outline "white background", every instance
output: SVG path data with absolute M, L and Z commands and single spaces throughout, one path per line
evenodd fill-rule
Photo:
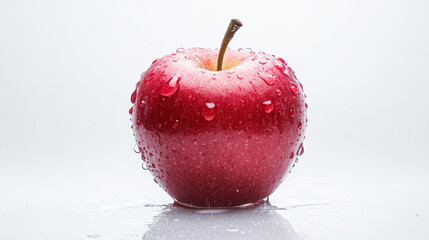
M 169 1 L 16 1 L 0 0 L 0 7 L 0 235 L 6 239 L 150 239 L 168 234 L 158 229 L 178 229 L 191 239 L 202 239 L 205 233 L 193 228 L 195 216 L 175 210 L 186 224 L 176 227 L 161 217 L 170 211 L 171 199 L 154 183 L 149 173 L 141 170 L 139 157 L 132 151 L 134 144 L 129 120 L 130 96 L 141 72 L 146 70 L 154 59 L 173 52 L 179 47 L 218 47 L 230 19 L 239 18 L 244 24 L 229 46 L 234 49 L 247 47 L 280 56 L 296 71 L 307 95 L 309 121 L 305 144 L 305 153 L 293 172 L 271 198 L 272 204 L 287 210 L 266 210 L 280 214 L 282 220 L 274 219 L 284 229 L 293 233 L 287 238 L 322 239 L 385 239 L 429 239 L 429 160 L 428 148 L 429 96 L 429 1 Z M 243 226 L 212 233 L 219 236 L 237 238 L 253 227 L 243 220 Z M 226 224 L 232 221 L 228 216 L 211 212 L 202 229 L 218 224 L 210 222 L 216 215 Z M 259 226 L 259 234 L 278 234 Z M 261 214 L 260 219 L 270 221 L 270 217 Z M 275 239 L 283 234 L 267 237 Z

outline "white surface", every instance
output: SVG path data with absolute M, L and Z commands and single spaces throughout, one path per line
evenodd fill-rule
M 154 239 L 176 233 L 176 238 L 204 239 L 204 229 L 210 229 L 209 235 L 249 239 L 266 234 L 266 239 L 400 239 L 429 239 L 429 233 L 429 161 L 428 147 L 429 32 L 429 1 L 212 1 L 173 1 L 169 3 L 152 1 L 0 1 L 0 192 L 0 238 L 5 239 Z M 309 122 L 304 154 L 292 174 L 270 199 L 275 207 L 218 213 L 196 212 L 173 208 L 169 197 L 153 183 L 149 173 L 140 169 L 140 160 L 132 151 L 134 145 L 128 115 L 130 94 L 140 75 L 154 59 L 174 51 L 179 47 L 218 47 L 230 18 L 239 18 L 245 23 L 231 43 L 231 48 L 248 47 L 281 56 L 293 67 L 307 94 Z
M 26 178 L 30 173 L 19 176 L 7 176 L 8 183 L 2 182 L 0 186 L 13 196 L 3 197 L 0 222 L 2 227 L 1 236 L 5 239 L 138 239 L 324 239 L 424 239 L 429 235 L 429 221 L 429 191 L 426 182 L 419 182 L 415 179 L 400 180 L 393 177 L 381 182 L 375 182 L 365 179 L 354 182 L 328 183 L 309 176 L 303 178 L 293 173 L 270 199 L 272 206 L 235 210 L 195 210 L 173 207 L 171 199 L 153 183 L 148 173 L 142 170 L 137 174 L 124 175 L 108 174 L 102 171 L 92 174 L 82 174 L 76 177 L 74 173 L 61 172 L 33 180 Z

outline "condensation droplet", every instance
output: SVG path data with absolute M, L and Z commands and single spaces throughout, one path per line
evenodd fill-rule
M 263 65 L 265 65 L 267 62 L 268 61 L 264 59 L 260 59 L 258 62 Z
M 261 51 L 259 51 L 259 54 L 265 54 L 265 52 Z
M 204 118 L 208 121 L 212 121 L 216 115 L 216 108 L 215 103 L 206 103 L 204 107 L 202 108 L 202 112 L 201 112 Z
M 295 163 L 298 163 L 299 161 L 299 159 L 297 157 L 295 160 Z
M 273 111 L 274 108 L 274 104 L 270 101 L 272 100 L 268 100 L 264 102 L 263 103 L 263 108 L 265 113 L 269 113 Z
M 308 106 L 306 102 L 305 104 L 305 108 L 308 108 Z
M 131 102 L 134 103 L 135 103 L 136 99 L 136 90 L 132 93 L 131 98 Z
M 250 48 L 244 48 L 246 49 L 242 49 L 245 51 L 251 53 L 249 54 L 254 54 L 254 51 Z
M 292 93 L 296 95 L 298 92 L 298 88 L 296 84 L 294 83 L 289 84 L 291 85 L 290 88 L 292 92 Z
M 301 129 L 302 128 L 302 124 L 301 120 L 298 124 L 298 128 Z
M 274 77 L 271 75 L 267 73 L 263 72 L 258 72 L 258 76 L 267 84 L 271 86 L 274 84 Z
M 289 156 L 290 159 L 293 159 L 295 155 L 292 151 Z
M 135 154 L 136 153 L 140 153 L 139 147 L 138 144 L 135 144 L 134 149 Z
M 153 68 L 149 74 L 149 76 L 153 76 L 157 70 L 158 70 L 159 66 L 157 66 Z M 146 82 L 147 82 L 149 78 L 147 78 L 143 81 Z
M 284 74 L 286 73 L 286 66 L 283 64 L 279 63 L 275 63 L 274 66 L 278 69 Z
M 277 57 L 277 60 L 284 64 L 286 64 L 285 60 L 279 57 L 278 59 Z
M 183 48 L 179 48 L 175 51 L 178 53 L 182 53 L 186 50 Z
M 159 92 L 161 95 L 169 97 L 170 96 L 177 92 L 177 91 L 179 87 L 179 81 L 181 80 L 181 76 L 177 75 L 174 75 L 169 81 L 165 83 L 164 84 Z
M 146 103 L 143 99 L 140 103 L 140 106 L 143 107 L 144 107 Z
M 293 108 L 292 107 L 289 111 L 289 114 L 292 119 L 295 115 L 295 112 Z
M 179 125 L 179 121 L 177 118 L 174 122 L 173 120 L 173 125 L 172 123 L 173 127 L 177 127 Z
M 129 111 L 130 116 L 133 112 L 133 108 L 132 106 L 129 110 Z
M 282 95 L 281 90 L 277 89 L 276 90 L 276 95 L 280 97 Z
M 142 165 L 142 169 L 146 171 L 147 169 L 148 171 L 148 168 L 145 162 L 143 162 Z
M 301 144 L 298 149 L 296 154 L 297 156 L 301 156 L 304 152 L 304 147 L 302 143 Z
M 242 76 L 238 74 L 237 73 L 237 78 L 240 80 L 244 79 L 243 78 L 243 76 Z

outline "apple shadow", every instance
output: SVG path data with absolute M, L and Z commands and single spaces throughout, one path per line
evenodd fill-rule
M 299 239 L 296 233 L 289 222 L 277 212 L 279 208 L 270 205 L 266 203 L 252 207 L 240 209 L 195 209 L 185 208 L 174 204 L 165 206 L 161 213 L 154 217 L 153 222 L 148 225 L 149 228 L 143 236 L 142 240 L 163 239 L 175 239 L 179 240 L 184 239 L 192 240 L 213 239 L 247 239 L 285 239 L 290 240 Z

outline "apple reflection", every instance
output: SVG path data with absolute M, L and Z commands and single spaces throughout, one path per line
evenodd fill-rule
M 194 240 L 209 239 L 285 239 L 291 240 L 299 238 L 288 221 L 277 212 L 278 208 L 272 206 L 262 205 L 250 208 L 240 209 L 190 209 L 174 205 L 170 205 L 164 208 L 161 213 L 155 217 L 153 222 L 149 225 L 149 229 L 143 236 L 142 240 L 163 239 L 175 239 L 179 240 L 184 239 Z

